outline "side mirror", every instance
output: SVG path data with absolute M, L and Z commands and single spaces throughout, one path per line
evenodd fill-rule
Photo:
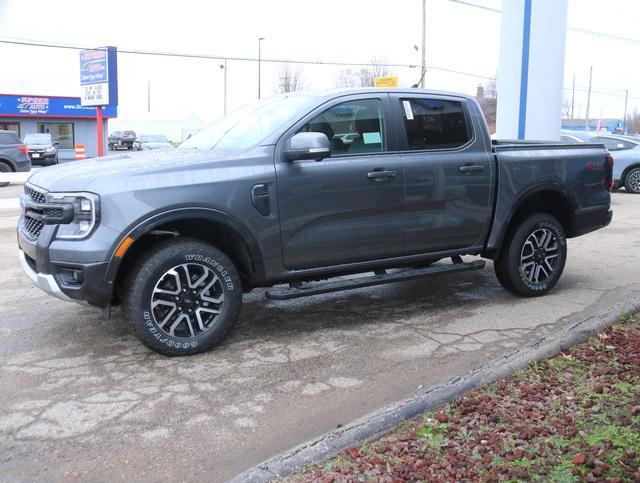
M 59 146 L 60 143 L 58 142 L 53 142 L 53 146 Z
M 294 135 L 289 141 L 289 145 L 284 152 L 285 158 L 289 161 L 313 159 L 319 161 L 330 156 L 331 151 L 330 146 L 330 141 L 324 133 L 312 132 L 302 132 Z

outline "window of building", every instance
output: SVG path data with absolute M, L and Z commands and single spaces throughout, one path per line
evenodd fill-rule
M 37 123 L 37 133 L 50 133 L 54 142 L 60 143 L 56 146 L 60 149 L 74 149 L 75 144 L 74 139 L 74 127 L 73 123 Z
M 408 149 L 413 150 L 440 149 L 455 148 L 465 145 L 471 138 L 471 132 L 467 123 L 461 102 L 435 99 L 420 99 L 404 99 L 400 100 L 404 113 L 404 121 L 407 137 Z
M 363 99 L 344 102 L 331 107 L 311 120 L 302 127 L 298 132 L 317 132 L 324 133 L 331 142 L 331 157 L 352 154 L 364 154 L 385 151 L 385 140 L 381 104 L 380 99 Z
M 20 124 L 17 122 L 0 122 L 0 130 L 5 130 L 14 131 L 20 138 Z

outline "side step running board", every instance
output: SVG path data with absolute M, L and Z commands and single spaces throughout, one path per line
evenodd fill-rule
M 421 269 L 410 270 L 394 273 L 382 273 L 374 275 L 352 279 L 336 281 L 331 281 L 313 285 L 301 286 L 294 286 L 284 289 L 274 289 L 266 292 L 266 298 L 273 300 L 288 300 L 308 296 L 367 287 L 389 283 L 405 281 L 445 274 L 483 269 L 486 263 L 482 259 L 470 262 L 462 263 L 454 263 L 444 266 L 429 267 Z

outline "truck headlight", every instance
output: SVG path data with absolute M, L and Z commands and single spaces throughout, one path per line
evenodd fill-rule
M 44 151 L 48 154 L 52 154 L 56 152 L 55 147 L 51 146 L 52 147 L 49 147 Z
M 99 221 L 99 198 L 96 194 L 84 192 L 74 193 L 61 193 L 51 192 L 46 194 L 46 203 L 68 205 L 73 207 L 73 219 L 68 223 L 59 224 L 56 236 L 59 239 L 82 239 L 89 236 Z

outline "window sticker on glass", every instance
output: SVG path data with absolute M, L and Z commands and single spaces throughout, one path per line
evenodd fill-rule
M 362 133 L 363 139 L 363 143 L 366 144 L 380 144 L 381 142 L 381 137 L 380 132 L 364 132 L 366 133 Z
M 410 101 L 406 100 L 403 101 L 403 105 L 405 112 L 405 113 L 407 120 L 414 120 L 414 118 L 412 110 Z

